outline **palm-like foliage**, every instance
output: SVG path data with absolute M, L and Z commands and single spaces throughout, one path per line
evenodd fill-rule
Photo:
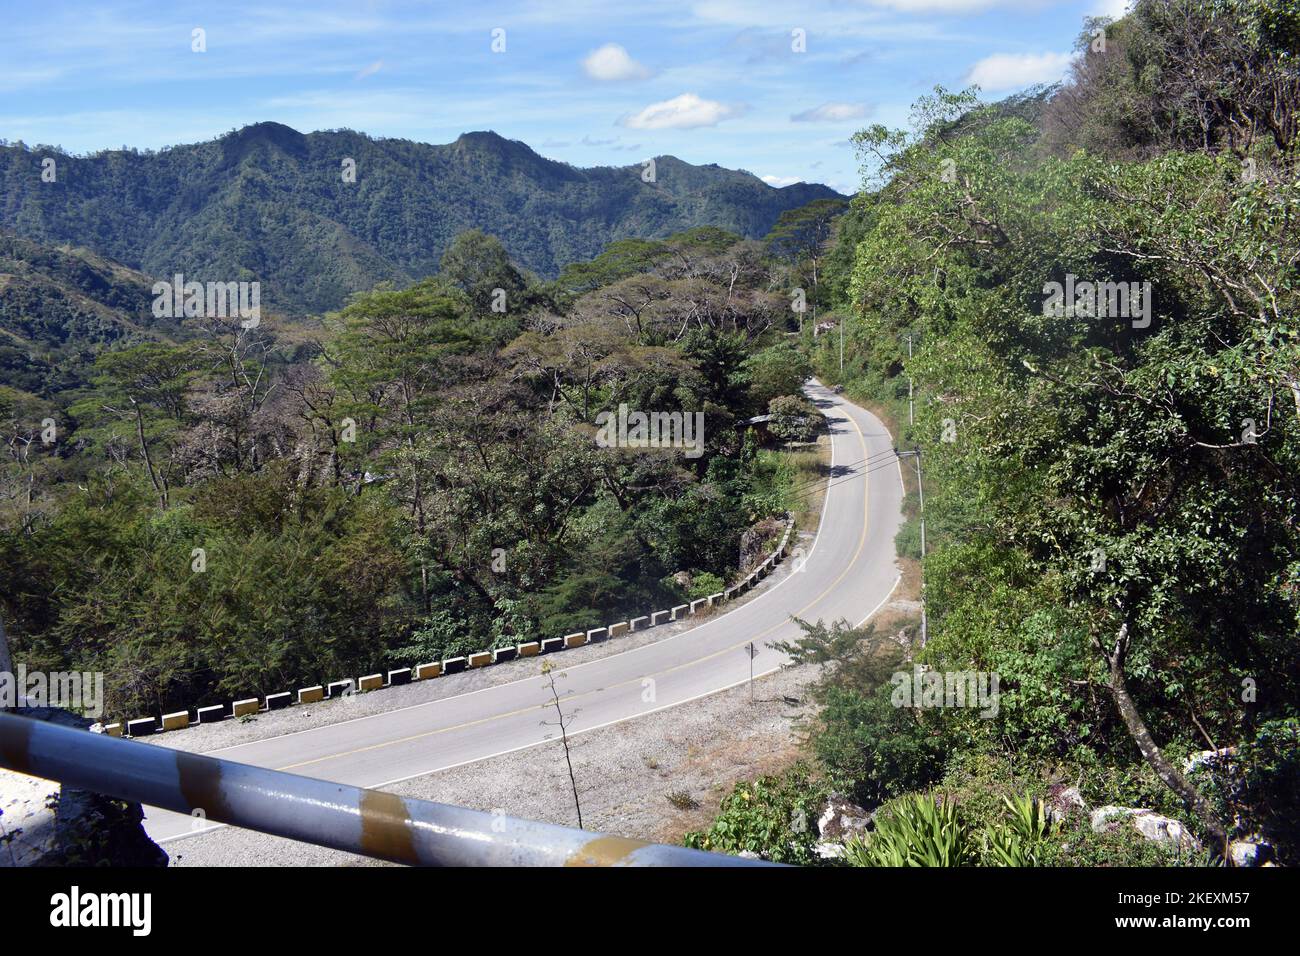
M 845 858 L 849 865 L 867 867 L 944 867 L 980 865 L 1014 867 L 1041 865 L 1043 845 L 1052 832 L 1053 824 L 1042 801 L 1027 795 L 1004 798 L 1008 819 L 977 831 L 972 828 L 955 802 L 945 802 L 928 795 L 912 794 L 898 800 L 878 817 L 874 831 L 866 838 L 853 840 L 847 844 Z

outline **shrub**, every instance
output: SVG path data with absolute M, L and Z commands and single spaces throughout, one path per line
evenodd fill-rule
M 683 790 L 667 793 L 666 797 L 669 803 L 678 810 L 693 810 L 699 807 L 698 801 L 688 792 Z
M 764 776 L 753 782 L 742 782 L 723 800 L 719 814 L 710 828 L 704 832 L 694 831 L 685 835 L 684 845 L 697 849 L 734 854 L 747 850 L 775 862 L 803 865 L 822 863 L 814 849 L 819 836 L 816 823 L 826 796 L 825 785 L 814 780 L 806 766 L 798 765 L 779 776 Z
M 771 399 L 768 405 L 768 412 L 772 416 L 768 427 L 773 436 L 783 441 L 813 441 L 824 428 L 826 421 L 815 406 L 806 399 L 793 395 L 786 395 Z
M 706 597 L 724 591 L 726 585 L 722 578 L 710 572 L 702 572 L 693 576 L 688 591 L 688 596 L 693 600 Z
M 909 791 L 921 789 L 934 782 L 942 773 L 947 752 L 943 714 L 895 707 L 890 701 L 890 684 L 865 694 L 850 688 L 828 686 L 814 741 L 815 751 L 836 786 L 851 793 L 858 803 L 870 808 Z

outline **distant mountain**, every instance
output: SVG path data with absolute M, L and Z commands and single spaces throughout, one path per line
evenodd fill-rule
M 714 225 L 754 239 L 765 234 L 783 211 L 839 194 L 825 186 L 802 183 L 776 189 L 747 172 L 689 164 L 670 156 L 656 157 L 654 183 L 642 181 L 643 165 L 581 169 L 541 157 L 528 146 L 490 132 L 468 132 L 446 146 L 372 137 L 348 130 L 302 134 L 279 123 L 258 123 L 209 142 L 151 152 L 107 151 L 82 158 L 18 145 L 0 147 L 0 226 L 47 243 L 74 242 L 154 276 L 184 275 L 200 281 L 261 281 L 264 306 L 294 313 L 339 308 L 350 294 L 385 280 L 404 282 L 436 272 L 441 253 L 457 232 L 476 227 L 498 237 L 518 264 L 553 278 L 566 263 L 594 258 L 609 242 L 627 237 L 659 238 L 700 225 Z M 54 182 L 42 181 L 43 159 L 53 159 Z M 344 181 L 347 161 L 355 162 L 355 182 Z

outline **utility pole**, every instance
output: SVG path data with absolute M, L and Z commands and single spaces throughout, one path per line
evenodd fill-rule
M 842 385 L 844 366 L 844 328 L 846 317 L 841 315 L 839 321 L 840 340 L 839 347 L 839 364 Z
M 923 481 L 921 461 L 921 452 L 919 447 L 911 451 L 902 452 L 895 448 L 895 452 L 898 457 L 911 457 L 915 458 L 920 514 L 921 594 L 921 646 L 924 647 L 928 638 L 928 624 L 925 594 L 924 567 L 924 560 L 926 552 L 926 536 L 924 510 L 924 500 Z
M 913 383 L 910 367 L 909 368 L 909 426 L 914 425 Z M 909 367 L 912 357 L 912 337 L 910 333 L 908 336 L 908 349 Z

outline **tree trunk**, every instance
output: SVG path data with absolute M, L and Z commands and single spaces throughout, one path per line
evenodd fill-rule
M 168 507 L 168 496 L 165 484 L 161 483 L 154 467 L 148 447 L 144 432 L 143 425 L 142 411 L 133 398 L 132 403 L 135 408 L 137 431 L 142 457 L 146 465 L 148 474 L 152 484 L 158 494 L 161 506 L 165 511 Z
M 1144 758 L 1164 784 L 1177 794 L 1197 816 L 1218 843 L 1218 852 L 1226 855 L 1227 836 L 1213 809 L 1205 798 L 1178 769 L 1171 764 L 1151 735 L 1128 690 L 1124 670 L 1124 659 L 1128 641 L 1128 626 L 1126 622 L 1121 628 L 1113 654 L 1107 655 L 1110 689 L 1118 710 L 1130 734 Z

